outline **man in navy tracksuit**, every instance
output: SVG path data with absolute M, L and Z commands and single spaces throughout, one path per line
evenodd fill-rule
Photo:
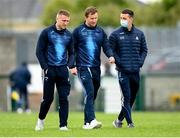
M 70 18 L 69 12 L 65 10 L 61 10 L 57 13 L 56 20 L 56 24 L 44 29 L 40 35 L 37 45 L 36 54 L 44 74 L 43 100 L 42 100 L 40 108 L 39 116 L 35 129 L 36 131 L 43 130 L 44 126 L 44 120 L 47 114 L 54 97 L 54 88 L 56 84 L 56 86 L 59 96 L 59 106 L 60 130 L 68 130 L 67 126 L 68 112 L 69 108 L 68 101 L 68 96 L 70 92 L 70 87 L 69 74 L 67 64 L 69 67 L 71 72 L 71 68 L 73 68 L 74 60 L 74 53 L 73 46 L 72 35 L 66 28 L 69 22 Z
M 96 8 L 94 7 L 88 7 L 85 11 L 85 22 L 76 28 L 73 33 L 74 42 L 76 59 L 76 65 L 78 72 L 78 76 L 82 84 L 86 94 L 85 99 L 84 120 L 84 122 L 83 129 L 87 129 L 100 128 L 102 124 L 96 120 L 94 109 L 94 104 L 100 84 L 100 59 L 101 47 L 103 48 L 104 52 L 109 59 L 109 63 L 114 63 L 114 59 L 113 54 L 110 48 L 108 47 L 107 42 L 107 37 L 103 29 L 98 26 L 97 25 L 98 16 L 98 12 Z
M 122 127 L 122 122 L 124 118 L 124 116 L 126 120 L 129 128 L 135 127 L 134 126 L 131 115 L 131 109 L 135 100 L 138 91 L 140 79 L 140 74 L 139 76 L 140 69 L 143 65 L 147 54 L 147 47 L 145 37 L 143 33 L 143 32 L 136 28 L 133 24 L 133 19 L 134 15 L 133 11 L 129 10 L 130 9 L 126 9 L 121 12 L 120 17 L 121 27 L 116 30 L 110 35 L 109 40 L 110 46 L 112 47 L 115 59 L 116 68 L 118 72 L 119 83 L 122 91 L 122 109 L 118 117 L 118 119 L 113 122 L 113 125 L 117 128 Z
M 10 79 L 12 90 L 17 90 L 20 96 L 20 100 L 18 101 L 17 102 L 17 107 L 18 107 L 17 111 L 18 113 L 22 113 L 23 111 L 23 103 L 25 107 L 25 112 L 30 113 L 29 104 L 28 92 L 27 85 L 31 83 L 31 74 L 27 66 L 27 64 L 28 63 L 24 62 L 22 64 L 13 71 L 11 72 L 9 78 L 10 76 Z

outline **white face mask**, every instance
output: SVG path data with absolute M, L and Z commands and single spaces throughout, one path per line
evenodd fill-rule
M 128 21 L 126 20 L 121 19 L 120 22 L 121 26 L 124 27 L 128 28 Z

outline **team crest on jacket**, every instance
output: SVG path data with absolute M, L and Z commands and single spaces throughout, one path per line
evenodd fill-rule
M 124 36 L 120 36 L 120 40 L 122 40 L 126 38 Z
M 139 37 L 137 35 L 135 39 L 138 40 L 139 40 Z

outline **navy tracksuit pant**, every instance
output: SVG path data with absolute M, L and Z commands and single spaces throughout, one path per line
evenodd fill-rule
M 118 117 L 118 120 L 122 121 L 125 118 L 128 124 L 132 123 L 131 110 L 132 107 L 136 97 L 139 87 L 140 77 L 139 72 L 135 73 L 129 73 L 119 72 L 118 70 L 118 76 L 119 82 L 122 92 L 122 109 Z
M 18 108 L 22 108 L 24 103 L 25 107 L 25 110 L 29 109 L 29 102 L 28 95 L 27 86 L 25 85 L 19 85 L 18 87 L 18 91 L 20 96 L 20 100 L 17 102 L 17 106 Z
M 43 94 L 43 100 L 41 103 L 39 115 L 40 120 L 41 119 L 45 119 L 46 116 L 49 110 L 50 106 L 53 101 L 54 95 L 54 88 L 56 84 L 57 91 L 59 96 L 59 113 L 60 123 L 60 127 L 67 126 L 67 122 L 69 109 L 68 96 L 70 92 L 70 88 L 69 73 L 67 67 L 68 66 L 63 66 L 55 67 L 50 66 L 49 68 L 48 66 L 48 70 L 47 74 L 44 75 L 44 79 Z
M 85 67 L 78 67 L 78 76 L 82 84 L 85 91 L 85 97 L 84 101 L 85 105 L 84 112 L 84 123 L 89 123 L 94 119 L 96 118 L 95 115 L 94 103 L 97 95 L 98 90 L 100 86 L 100 73 L 101 75 L 100 67 L 89 67 L 91 68 Z

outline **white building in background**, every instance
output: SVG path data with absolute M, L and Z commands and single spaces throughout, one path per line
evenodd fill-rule
M 138 1 L 146 4 L 158 2 L 161 2 L 163 0 L 138 0 Z
M 104 98 L 104 112 L 107 113 L 119 113 L 122 107 L 121 106 L 121 93 L 118 81 L 119 80 L 115 77 L 104 77 L 102 80 L 101 86 L 105 89 Z
M 42 70 L 39 64 L 29 64 L 28 67 L 29 71 L 30 70 L 32 78 L 31 79 L 31 83 L 32 84 L 28 85 L 28 89 L 30 93 L 42 93 L 43 89 L 43 82 L 41 74 L 42 74 Z

